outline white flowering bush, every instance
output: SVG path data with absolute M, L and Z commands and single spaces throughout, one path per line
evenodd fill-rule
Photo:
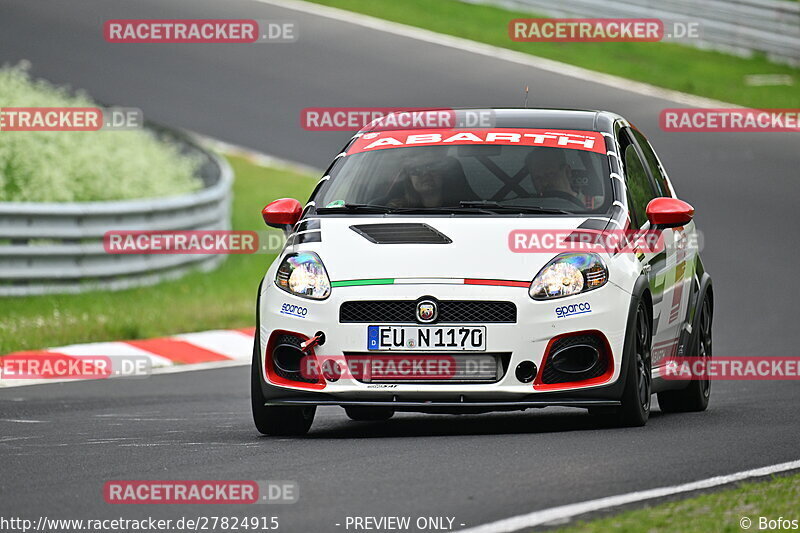
M 169 196 L 193 191 L 202 187 L 202 181 L 195 176 L 200 162 L 195 158 L 181 154 L 177 146 L 160 139 L 147 130 L 101 131 L 80 132 L 0 131 L 0 201 L 31 202 L 70 202 L 120 200 Z M 32 79 L 24 65 L 0 68 L 0 107 L 98 107 L 86 93 L 72 94 L 47 82 Z

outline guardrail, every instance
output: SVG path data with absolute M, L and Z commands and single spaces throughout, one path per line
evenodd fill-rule
M 764 53 L 770 60 L 796 66 L 800 65 L 800 3 L 781 0 L 560 0 L 556 2 L 549 0 L 461 0 L 471 3 L 485 3 L 525 12 L 530 12 L 551 17 L 632 18 L 660 18 L 666 25 L 675 22 L 700 22 L 700 39 L 673 39 L 674 41 L 703 48 L 711 48 L 746 56 L 755 52 Z
M 181 144 L 183 152 L 198 154 L 202 159 L 199 175 L 205 187 L 197 192 L 178 196 L 137 200 L 71 203 L 0 203 L 0 296 L 18 296 L 53 293 L 74 293 L 97 289 L 120 289 L 157 283 L 164 280 L 177 278 L 194 269 L 211 270 L 224 261 L 224 256 L 216 254 L 107 254 L 103 245 L 104 233 L 114 230 L 228 230 L 230 226 L 233 174 L 226 161 L 200 147 L 186 135 L 158 128 L 160 134 L 169 136 Z

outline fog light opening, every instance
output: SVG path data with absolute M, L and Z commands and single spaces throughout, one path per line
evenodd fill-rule
M 537 368 L 535 364 L 531 361 L 523 361 L 516 366 L 515 375 L 518 380 L 523 383 L 528 383 L 532 381 L 535 377 L 537 373 Z
M 332 359 L 326 359 L 322 364 L 322 374 L 325 379 L 330 382 L 336 382 L 341 378 L 342 374 L 342 368 L 340 364 L 336 361 Z

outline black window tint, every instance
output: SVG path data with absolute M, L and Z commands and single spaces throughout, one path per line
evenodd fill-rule
M 544 148 L 527 146 L 475 144 L 471 145 L 445 145 L 393 148 L 355 153 L 342 157 L 330 173 L 330 177 L 312 197 L 318 208 L 332 207 L 346 203 L 369 204 L 402 208 L 427 207 L 459 207 L 461 201 L 487 201 L 519 206 L 563 210 L 573 213 L 606 213 L 613 202 L 609 165 L 605 154 L 568 148 Z M 537 181 L 556 185 L 549 189 L 537 190 Z M 547 176 L 540 180 L 540 174 Z
M 632 131 L 644 155 L 647 164 L 658 188 L 658 196 L 671 196 L 670 188 L 664 172 L 652 148 L 647 140 L 642 133 L 637 130 Z
M 640 228 L 647 220 L 646 211 L 647 205 L 656 195 L 648 175 L 645 169 L 645 165 L 638 153 L 626 129 L 621 133 L 620 138 L 627 190 L 635 225 Z

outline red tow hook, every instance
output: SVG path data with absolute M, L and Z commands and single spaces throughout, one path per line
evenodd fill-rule
M 300 348 L 304 353 L 309 354 L 314 347 L 318 345 L 322 345 L 325 341 L 325 335 L 322 331 L 315 333 L 315 336 L 305 341 L 300 344 Z

